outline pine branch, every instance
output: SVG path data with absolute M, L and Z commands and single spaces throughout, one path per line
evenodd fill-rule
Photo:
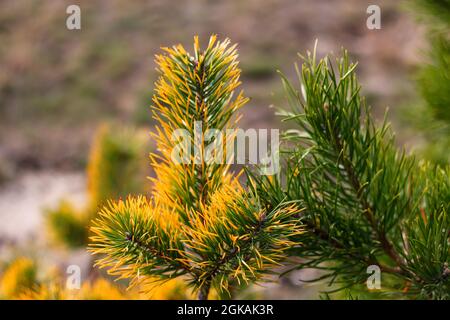
M 282 79 L 291 110 L 282 112 L 285 120 L 295 123 L 300 130 L 289 130 L 285 136 L 285 174 L 269 177 L 253 177 L 257 182 L 259 196 L 265 200 L 265 206 L 269 208 L 285 201 L 295 201 L 306 208 L 300 218 L 307 231 L 298 237 L 304 245 L 294 251 L 307 260 L 297 267 L 314 267 L 325 271 L 319 280 L 329 278 L 331 284 L 338 284 L 337 290 L 352 287 L 357 287 L 367 279 L 366 268 L 372 264 L 378 265 L 383 271 L 392 275 L 392 292 L 408 291 L 408 295 L 441 299 L 448 296 L 449 282 L 442 277 L 444 265 L 449 261 L 449 237 L 446 230 L 450 230 L 449 209 L 450 201 L 448 168 L 441 169 L 417 162 L 414 158 L 396 150 L 393 139 L 386 121 L 379 127 L 375 126 L 360 91 L 355 72 L 356 64 L 350 64 L 346 51 L 336 62 L 335 67 L 328 56 L 318 61 L 314 52 L 302 58 L 304 62 L 301 69 L 296 68 L 301 86 L 298 90 L 282 75 Z

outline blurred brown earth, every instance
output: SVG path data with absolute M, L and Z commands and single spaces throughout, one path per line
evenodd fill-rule
M 422 39 L 418 28 L 398 1 L 329 0 L 243 1 L 126 1 L 112 0 L 76 1 L 81 6 L 82 30 L 68 31 L 65 24 L 67 6 L 75 1 L 25 0 L 27 1 L 3 0 L 0 4 L 0 164 L 0 176 L 7 176 L 23 169 L 83 169 L 94 129 L 103 121 L 113 119 L 120 122 L 141 126 L 152 126 L 152 121 L 148 109 L 151 102 L 153 83 L 157 77 L 153 57 L 160 52 L 160 47 L 180 43 L 191 46 L 193 36 L 198 34 L 205 44 L 209 35 L 214 33 L 238 43 L 241 63 L 243 88 L 252 100 L 245 108 L 241 127 L 280 127 L 269 105 L 284 106 L 284 96 L 276 70 L 280 69 L 290 77 L 294 77 L 293 63 L 298 60 L 296 53 L 312 49 L 315 39 L 319 40 L 319 53 L 337 52 L 344 46 L 359 63 L 359 73 L 365 94 L 379 116 L 387 105 L 394 111 L 414 89 L 410 78 L 411 70 L 419 59 Z M 368 4 L 378 4 L 381 8 L 382 30 L 366 29 L 367 10 Z

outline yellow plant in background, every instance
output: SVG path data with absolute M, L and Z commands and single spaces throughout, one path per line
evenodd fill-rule
M 126 294 L 123 292 L 116 286 L 106 279 L 100 278 L 91 283 L 92 282 L 88 282 L 84 283 L 77 297 L 84 300 L 121 300 L 127 298 Z
M 146 278 L 146 280 L 141 282 L 141 285 L 136 289 L 140 294 L 140 299 L 165 300 L 186 300 L 195 299 L 195 296 L 192 290 L 188 288 L 185 282 L 182 278 L 177 278 L 166 281 L 161 283 L 158 278 Z M 215 296 L 213 292 L 212 296 Z
M 166 300 L 181 299 L 191 299 L 194 297 L 191 290 L 188 289 L 182 279 L 174 279 L 163 284 L 148 279 L 141 287 L 137 287 L 130 290 L 125 290 L 121 285 L 113 283 L 107 279 L 101 277 L 83 282 L 80 288 L 69 289 L 66 285 L 65 278 L 58 268 L 53 268 L 43 271 L 40 278 L 37 277 L 38 266 L 36 262 L 29 258 L 23 257 L 19 257 L 11 262 L 2 275 L 0 279 L 0 299 L 43 300 L 112 300 L 135 299 L 162 299 Z
M 291 238 L 299 233 L 298 220 L 294 215 L 299 212 L 295 205 L 285 205 L 269 210 L 262 206 L 252 184 L 247 189 L 240 185 L 237 175 L 233 175 L 225 161 L 211 163 L 201 157 L 200 161 L 192 154 L 185 164 L 172 160 L 172 153 L 177 154 L 176 143 L 171 137 L 175 130 L 182 129 L 188 131 L 191 145 L 195 145 L 194 136 L 195 125 L 201 123 L 202 139 L 208 129 L 224 130 L 234 128 L 237 121 L 233 114 L 247 102 L 241 91 L 236 97 L 235 89 L 240 85 L 236 46 L 230 46 L 229 39 L 219 43 L 213 35 L 206 49 L 201 50 L 197 36 L 194 41 L 194 54 L 190 54 L 180 45 L 170 48 L 164 48 L 165 54 L 157 56 L 156 60 L 160 74 L 156 86 L 152 109 L 154 117 L 158 123 L 154 137 L 159 152 L 151 154 L 151 161 L 155 174 L 152 197 L 139 196 L 111 202 L 103 208 L 94 222 L 91 251 L 102 256 L 96 263 L 101 267 L 108 267 L 110 273 L 119 277 L 132 279 L 132 284 L 144 283 L 149 280 L 166 281 L 181 279 L 191 286 L 201 300 L 208 298 L 212 288 L 221 296 L 228 296 L 231 283 L 245 284 L 259 279 L 267 274 L 268 270 L 286 258 L 285 250 L 298 244 Z M 199 146 L 201 154 L 205 154 L 205 143 Z
M 37 270 L 36 266 L 33 260 L 26 258 L 22 257 L 13 261 L 6 269 L 2 276 L 0 283 L 0 298 L 13 298 L 19 295 L 23 291 L 30 287 L 35 283 Z
M 143 152 L 148 147 L 145 139 L 146 133 L 141 132 L 125 127 L 120 127 L 117 125 L 103 124 L 99 129 L 91 150 L 87 169 L 88 179 L 88 187 L 89 203 L 91 207 L 91 211 L 95 214 L 99 205 L 112 198 L 124 197 L 131 194 L 138 194 L 144 192 L 144 185 L 145 177 L 143 176 L 146 166 L 147 158 Z
M 143 299 L 166 300 L 193 299 L 193 295 L 186 287 L 183 282 L 176 279 L 167 282 L 161 285 L 156 286 L 152 285 L 146 289 L 147 293 L 141 293 L 138 289 L 132 290 L 124 290 L 119 286 L 112 283 L 106 279 L 99 278 L 95 280 L 84 282 L 80 289 L 67 289 L 59 278 L 40 284 L 36 284 L 28 288 L 24 288 L 16 295 L 8 298 L 24 300 L 129 300 L 131 299 L 136 300 Z
M 107 280 L 102 278 L 100 278 L 90 282 L 84 282 L 80 289 L 67 289 L 60 279 L 54 279 L 51 281 L 41 284 L 36 285 L 23 291 L 18 297 L 20 300 L 117 300 L 132 299 L 139 296 L 134 292 L 130 293 L 125 292 Z
M 47 210 L 47 225 L 55 243 L 64 245 L 71 248 L 83 247 L 87 245 L 90 220 L 95 217 L 98 207 L 110 198 L 125 197 L 130 194 L 137 194 L 144 191 L 144 185 L 146 166 L 145 167 L 146 157 L 143 153 L 146 148 L 146 143 L 141 132 L 132 129 L 111 124 L 104 124 L 98 130 L 90 153 L 87 171 L 88 198 L 87 205 L 82 209 L 77 209 L 73 204 L 66 200 L 62 200 L 56 209 Z

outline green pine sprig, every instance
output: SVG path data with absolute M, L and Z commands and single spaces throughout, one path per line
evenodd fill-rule
M 297 201 L 305 210 L 300 217 L 307 231 L 298 237 L 303 245 L 294 252 L 306 260 L 296 268 L 312 267 L 322 270 L 321 275 L 317 280 L 327 280 L 337 291 L 347 288 L 364 288 L 368 275 L 366 271 L 369 265 L 378 265 L 383 273 L 382 295 L 397 294 L 415 297 L 447 299 L 450 292 L 450 283 L 448 275 L 450 216 L 450 191 L 449 168 L 437 168 L 416 159 L 395 147 L 394 138 L 386 120 L 379 126 L 375 125 L 364 99 L 360 94 L 361 89 L 356 76 L 356 64 L 350 62 L 346 51 L 334 63 L 329 56 L 317 61 L 315 50 L 304 57 L 301 69 L 295 66 L 301 87 L 296 87 L 282 74 L 282 79 L 291 109 L 281 112 L 285 120 L 295 125 L 295 129 L 288 130 L 284 136 L 285 147 L 283 151 L 285 166 L 281 174 L 274 177 L 259 177 L 251 174 L 252 178 L 257 180 L 259 194 L 269 208 L 285 201 Z

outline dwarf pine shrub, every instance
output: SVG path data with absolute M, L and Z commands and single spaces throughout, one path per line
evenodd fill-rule
M 230 46 L 230 40 L 219 42 L 212 36 L 206 49 L 202 50 L 196 36 L 193 54 L 188 53 L 182 45 L 163 49 L 165 53 L 156 57 L 160 77 L 156 84 L 152 110 L 158 126 L 153 136 L 159 152 L 151 154 L 151 162 L 155 174 L 151 199 L 141 196 L 111 202 L 103 208 L 94 223 L 90 249 L 95 254 L 101 256 L 97 262 L 98 266 L 109 268 L 110 274 L 132 279 L 132 284 L 149 279 L 162 281 L 182 277 L 198 294 L 198 299 L 207 299 L 212 288 L 222 296 L 229 296 L 231 283 L 243 284 L 258 280 L 286 257 L 284 251 L 296 245 L 292 238 L 299 233 L 298 220 L 294 215 L 299 211 L 295 205 L 281 204 L 268 210 L 261 205 L 258 195 L 239 184 L 238 176 L 231 173 L 227 163 L 209 162 L 192 154 L 186 163 L 172 160 L 172 156 L 178 141 L 172 138 L 173 131 L 184 128 L 189 134 L 190 146 L 196 145 L 194 138 L 195 123 L 201 123 L 202 137 L 208 129 L 234 128 L 236 121 L 235 112 L 248 101 L 241 93 L 236 94 L 240 73 L 235 46 Z M 205 155 L 205 144 L 200 144 L 200 154 Z

